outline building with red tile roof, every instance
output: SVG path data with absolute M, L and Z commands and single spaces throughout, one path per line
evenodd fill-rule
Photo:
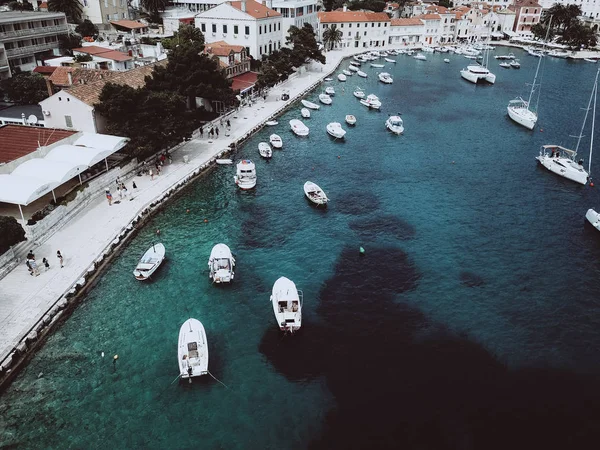
M 541 17 L 542 7 L 534 0 L 514 0 L 514 3 L 507 8 L 515 13 L 515 18 L 513 31 L 518 35 L 524 37 L 531 37 L 534 35 L 531 31 L 532 26 L 540 22 Z
M 390 23 L 390 18 L 386 13 L 382 12 L 377 13 L 366 11 L 350 11 L 344 6 L 342 11 L 319 12 L 318 17 L 319 21 L 318 32 L 319 39 L 323 42 L 323 37 L 326 30 L 333 27 L 342 33 L 342 38 L 340 42 L 335 44 L 335 48 L 367 48 L 385 46 L 389 39 Z
M 73 135 L 77 131 L 70 130 L 47 128 L 35 127 L 23 125 L 5 125 L 0 127 L 0 164 L 10 162 L 34 152 L 41 146 L 45 146 L 49 145 Z
M 217 58 L 221 67 L 225 69 L 228 78 L 232 78 L 250 71 L 251 60 L 246 53 L 245 47 L 238 45 L 230 45 L 223 41 L 217 41 L 206 45 L 204 51 L 206 54 L 211 55 Z

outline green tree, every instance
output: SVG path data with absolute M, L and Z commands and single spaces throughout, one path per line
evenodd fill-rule
M 572 23 L 564 32 L 562 36 L 559 40 L 560 43 L 567 45 L 573 49 L 596 47 L 597 41 L 595 32 L 590 28 L 580 23 Z
M 75 28 L 75 32 L 84 37 L 95 36 L 98 34 L 98 29 L 90 20 L 86 19 L 84 20 Z
M 36 104 L 48 97 L 46 83 L 44 77 L 35 73 L 28 73 L 24 72 L 16 75 L 11 78 L 2 81 L 1 85 L 4 93 L 14 103 L 22 105 L 27 105 Z
M 20 2 L 16 1 L 12 1 L 8 3 L 8 6 L 11 11 L 33 11 L 33 6 L 34 5 L 24 0 Z
M 316 41 L 314 30 L 310 24 L 305 23 L 302 28 L 291 26 L 288 31 L 288 35 L 286 38 L 286 44 L 292 47 L 293 51 L 291 54 L 291 62 L 294 67 L 298 67 L 313 60 L 323 63 L 324 65 L 326 60 Z
M 168 49 L 172 49 L 179 45 L 193 45 L 197 47 L 199 52 L 203 51 L 205 40 L 203 33 L 197 28 L 192 25 L 184 24 L 180 26 L 179 30 L 175 32 L 173 37 L 165 39 L 163 43 L 164 48 Z
M 93 61 L 93 57 L 91 55 L 87 54 L 78 54 L 73 57 L 73 60 L 78 63 L 88 62 Z
M 129 155 L 142 158 L 168 148 L 191 136 L 192 131 L 199 125 L 192 113 L 186 110 L 184 98 L 171 92 L 157 92 L 144 88 L 135 89 L 129 86 L 107 83 L 100 94 L 99 101 L 95 106 L 95 111 L 106 119 L 106 133 L 129 137 L 131 141 L 127 147 Z
M 323 0 L 324 10 L 327 11 L 331 11 L 341 7 L 346 3 L 346 0 Z
M 149 12 L 149 13 L 154 14 L 158 13 L 160 11 L 164 11 L 169 2 L 169 0 L 142 0 L 141 4 L 143 8 Z
M 73 23 L 80 23 L 82 18 L 82 3 L 78 0 L 48 0 L 48 10 L 56 12 L 62 12 L 66 14 L 68 22 Z
M 220 69 L 218 59 L 199 52 L 200 46 L 195 43 L 178 45 L 170 51 L 167 66 L 156 66 L 151 76 L 146 78 L 146 86 L 152 91 L 169 91 L 174 92 L 187 99 L 188 108 L 195 109 L 196 103 L 194 98 L 198 97 L 213 101 L 220 101 L 227 105 L 232 105 L 236 103 L 235 95 L 231 89 L 231 81 L 227 79 L 224 70 Z
M 3 230 L 0 234 L 0 255 L 5 253 L 12 246 L 20 242 L 25 240 L 25 232 L 23 228 L 14 217 L 0 216 L 0 230 Z
M 268 88 L 273 86 L 279 82 L 287 79 L 294 70 L 292 62 L 292 50 L 286 47 L 273 52 L 262 62 L 256 85 L 259 89 Z
M 352 0 L 348 5 L 348 10 L 367 10 L 375 12 L 382 12 L 386 6 L 386 2 L 383 0 Z
M 76 48 L 81 47 L 82 39 L 80 35 L 76 34 L 68 34 L 59 36 L 59 47 L 68 54 L 72 55 L 72 49 Z
M 334 48 L 338 44 L 341 42 L 343 34 L 341 30 L 337 29 L 337 25 L 334 24 L 327 28 L 323 33 L 322 37 L 324 46 L 330 50 Z

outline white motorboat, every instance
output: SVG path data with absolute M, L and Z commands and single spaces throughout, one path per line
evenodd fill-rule
M 346 74 L 345 76 L 342 72 L 340 75 L 339 73 L 337 77 L 340 82 L 345 82 L 347 79 Z
M 357 73 L 358 76 L 365 78 L 367 78 L 368 75 L 364 72 L 359 70 Z
M 450 63 L 450 59 L 446 58 L 443 60 L 445 63 Z
M 414 59 L 419 60 L 427 60 L 426 56 L 421 53 L 417 53 L 417 54 L 413 56 Z
M 320 105 L 314 103 L 304 99 L 302 100 L 301 101 L 302 105 L 309 109 L 316 110 L 320 109 Z
M 494 56 L 495 59 L 500 60 L 513 60 L 515 59 L 515 55 L 512 53 L 507 54 L 509 55 L 498 55 Z
M 234 162 L 230 159 L 217 159 L 216 162 L 219 165 L 232 165 L 233 163 Z
M 326 94 L 330 96 L 335 96 L 335 89 L 331 86 L 330 86 L 325 89 L 325 94 Z
M 382 57 L 386 57 L 388 56 L 388 52 L 384 50 L 380 50 L 382 51 L 379 51 L 379 55 Z
M 389 58 L 384 58 L 385 60 L 386 61 L 390 63 L 396 63 L 396 60 Z
M 391 49 L 387 51 L 389 57 L 390 56 L 397 56 L 399 54 L 397 50 L 393 49 Z
M 422 49 L 423 52 L 428 53 L 434 53 L 434 51 L 435 51 L 433 47 L 426 46 L 425 45 Z
M 480 57 L 479 56 L 471 55 L 463 55 L 463 57 L 467 59 L 474 60 L 480 59 Z
M 539 58 L 543 57 L 543 53 L 542 52 L 535 49 L 536 48 L 529 47 L 525 47 L 524 50 L 530 55 L 535 57 L 539 57 Z
M 228 283 L 232 281 L 234 277 L 235 260 L 229 248 L 226 244 L 220 243 L 214 246 L 211 252 L 208 263 L 209 269 L 209 278 L 215 283 Z
M 354 75 L 353 74 L 353 72 L 349 71 L 351 70 L 343 69 L 342 71 L 343 73 L 346 77 Z
M 356 60 L 354 61 L 350 61 L 349 65 L 350 64 L 352 66 L 361 66 L 361 62 L 360 60 Z M 355 57 L 354 57 L 355 59 L 357 58 Z
M 324 93 L 320 94 L 319 95 L 319 101 L 324 104 L 326 105 L 330 105 L 332 104 L 332 100 L 330 96 Z
M 331 122 L 333 123 L 329 123 L 326 127 L 326 130 L 329 135 L 337 139 L 343 139 L 346 133 L 346 131 L 344 130 L 339 122 Z
M 377 50 L 373 50 L 368 53 L 374 57 L 380 57 L 381 55 L 379 51 Z
M 510 63 L 506 62 L 503 62 L 499 63 L 499 65 L 500 67 L 510 69 L 511 67 Z
M 548 56 L 550 56 L 560 58 L 566 58 L 569 56 L 569 52 L 566 51 L 552 50 L 548 52 Z
M 590 208 L 587 212 L 586 214 L 586 218 L 590 223 L 593 226 L 598 230 L 600 231 L 600 214 L 593 209 Z
M 296 286 L 292 281 L 285 277 L 281 277 L 273 284 L 272 294 L 270 298 L 277 323 L 281 331 L 294 333 L 301 328 L 302 318 L 302 312 L 303 296 L 302 291 L 297 290 Z
M 333 78 L 329 77 L 325 77 L 327 78 L 324 78 L 324 81 L 328 82 L 333 81 Z
M 304 118 L 310 118 L 311 116 L 310 110 L 307 108 L 302 108 L 301 111 L 301 116 Z
M 353 65 L 352 65 L 348 67 L 348 70 L 352 72 L 357 72 L 361 70 L 357 67 Z
M 253 188 L 256 186 L 257 178 L 256 172 L 255 165 L 251 160 L 242 160 L 237 164 L 236 169 L 236 175 L 234 178 L 236 184 L 243 190 L 248 190 Z
M 289 123 L 291 128 L 294 133 L 298 136 L 304 137 L 309 135 L 309 128 L 301 121 L 296 119 L 292 119 Z
M 318 185 L 308 180 L 304 185 L 304 191 L 307 198 L 313 203 L 317 205 L 326 205 L 329 201 L 327 196 Z
M 365 96 L 365 94 L 363 90 L 357 87 L 353 93 L 353 94 L 356 98 L 363 99 Z
M 381 105 L 382 105 L 379 99 L 376 95 L 372 94 L 370 94 L 365 98 L 360 100 L 360 103 L 372 109 L 380 109 Z
M 148 280 L 154 272 L 155 272 L 165 259 L 165 248 L 162 243 L 158 243 L 152 245 L 142 256 L 133 272 L 134 275 L 137 280 Z
M 513 68 L 516 69 L 520 69 L 520 64 L 518 60 L 516 59 L 512 61 L 508 64 Z
M 391 116 L 386 120 L 385 124 L 387 129 L 393 133 L 398 135 L 402 134 L 404 130 L 403 121 L 401 117 L 399 116 Z
M 588 58 L 584 58 L 584 61 L 592 63 L 596 63 L 599 61 L 596 59 Z
M 191 318 L 184 322 L 180 329 L 178 347 L 178 360 L 181 379 L 187 379 L 204 375 L 208 373 L 208 366 L 209 356 L 207 339 L 205 330 L 201 322 L 196 319 Z
M 383 68 L 384 66 L 385 65 L 381 64 L 370 63 L 370 66 L 374 68 Z
M 460 71 L 461 76 L 468 81 L 476 84 L 480 81 L 485 81 L 491 84 L 495 83 L 496 76 L 489 71 L 486 67 L 478 64 L 473 64 L 468 66 Z
M 271 120 L 264 123 L 268 126 L 274 126 L 278 125 L 278 121 L 276 120 Z
M 283 146 L 283 142 L 280 136 L 276 134 L 272 134 L 269 139 L 271 146 L 276 149 L 281 149 Z
M 268 159 L 272 157 L 272 150 L 269 144 L 265 142 L 260 142 L 258 145 L 258 150 L 261 157 Z
M 389 73 L 385 72 L 382 72 L 378 74 L 379 81 L 383 82 L 385 84 L 391 84 L 393 83 L 393 79 Z
M 406 53 L 406 55 L 411 56 L 413 56 L 415 52 L 414 50 L 407 50 Z
M 346 115 L 345 118 L 346 123 L 349 125 L 355 125 L 356 123 L 356 117 L 353 115 Z

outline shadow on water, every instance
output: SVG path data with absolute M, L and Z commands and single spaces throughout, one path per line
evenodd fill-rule
M 477 274 L 468 271 L 464 271 L 460 273 L 460 280 L 462 284 L 468 287 L 476 287 L 481 286 L 485 284 L 485 280 Z
M 341 196 L 336 200 L 336 207 L 338 211 L 344 214 L 357 215 L 365 214 L 376 211 L 380 208 L 380 198 L 373 193 L 366 191 L 356 191 L 354 192 L 348 192 L 347 195 Z
M 397 239 L 402 240 L 408 240 L 414 238 L 416 232 L 414 226 L 395 216 L 391 215 L 379 215 L 368 218 L 364 218 L 356 219 L 349 224 L 350 228 L 357 233 L 364 239 L 372 239 L 381 234 L 388 234 Z
M 393 301 L 397 295 L 416 288 L 420 275 L 402 250 L 387 248 L 371 248 L 366 256 L 360 257 L 354 248 L 347 248 L 341 254 L 335 268 L 335 275 L 324 284 L 320 294 L 319 323 L 307 323 L 300 334 L 284 338 L 273 326 L 262 338 L 260 350 L 280 373 L 294 381 L 324 376 L 337 406 L 327 414 L 321 435 L 309 444 L 311 449 L 407 448 L 414 449 L 588 448 L 600 438 L 600 430 L 596 425 L 600 415 L 600 395 L 597 378 L 551 369 L 525 369 L 510 371 L 481 346 L 462 337 L 453 335 L 437 324 L 431 324 L 418 309 Z M 439 330 L 425 338 L 415 338 L 422 329 Z M 469 282 L 478 282 L 477 275 L 467 273 Z

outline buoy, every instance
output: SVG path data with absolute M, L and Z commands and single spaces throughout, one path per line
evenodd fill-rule
M 594 187 L 594 183 L 592 182 L 590 182 L 590 186 L 593 187 Z
M 338 155 L 338 159 L 342 158 L 340 157 L 342 156 Z
M 189 215 L 190 209 L 186 209 L 186 213 L 188 213 Z
M 118 354 L 115 354 L 113 358 L 113 359 L 115 362 L 118 358 L 119 357 Z
M 204 219 L 204 223 L 208 223 L 208 219 Z
M 455 164 L 455 161 L 450 162 L 453 164 Z
M 365 253 L 365 249 L 361 246 L 359 249 L 360 255 L 364 255 Z
M 103 351 L 102 353 L 101 351 L 101 357 L 104 357 L 105 356 Z
M 543 128 L 540 128 L 540 132 L 543 132 L 544 131 Z
M 156 231 L 156 235 L 159 235 L 160 233 L 160 229 L 157 229 Z

